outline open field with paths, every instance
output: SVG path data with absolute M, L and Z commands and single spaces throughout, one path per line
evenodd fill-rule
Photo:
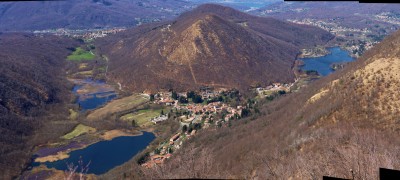
M 123 111 L 127 110 L 132 109 L 149 101 L 149 99 L 142 95 L 138 94 L 134 94 L 134 95 L 111 101 L 106 105 L 105 106 L 95 110 L 88 115 L 87 118 L 89 120 L 98 120 L 109 115 Z

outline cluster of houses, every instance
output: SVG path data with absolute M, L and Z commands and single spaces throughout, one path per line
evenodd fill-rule
M 125 28 L 113 28 L 111 29 L 102 30 L 96 31 L 88 32 L 82 35 L 73 35 L 73 37 L 75 37 L 85 39 L 94 39 L 104 37 L 110 34 L 114 34 L 118 32 L 120 32 L 126 30 Z
M 232 107 L 225 103 L 219 101 L 207 103 L 192 103 L 192 102 L 183 104 L 172 98 L 172 92 L 161 92 L 154 95 L 154 103 L 168 106 L 172 106 L 177 110 L 183 110 L 189 112 L 177 118 L 181 121 L 181 127 L 202 123 L 201 128 L 208 128 L 213 125 L 217 126 L 224 122 L 228 122 L 235 118 L 240 118 L 245 107 L 241 106 Z M 172 152 L 180 148 L 185 141 L 196 134 L 196 129 L 195 128 L 185 131 L 181 130 L 170 137 L 169 141 L 163 143 L 158 147 L 156 151 L 152 152 L 147 162 L 141 165 L 148 168 L 150 168 L 162 164 L 166 159 L 170 158 Z M 282 91 L 289 92 L 294 83 L 287 84 L 279 83 L 273 83 L 271 86 L 256 88 L 257 93 L 262 94 L 266 92 L 275 92 Z M 206 89 L 199 93 L 205 100 L 214 98 L 220 96 L 223 90 L 217 91 L 213 91 Z M 168 119 L 167 114 L 153 119 L 152 122 L 157 123 Z M 177 93 L 177 96 L 187 97 L 187 93 Z M 147 96 L 151 96 L 148 93 Z
M 161 145 L 161 146 L 158 154 L 154 153 L 154 152 L 150 154 L 149 160 L 145 163 L 141 165 L 147 168 L 151 168 L 157 165 L 163 164 L 165 160 L 170 158 L 172 155 L 172 151 L 175 150 L 179 149 L 182 145 L 185 139 L 187 139 L 195 135 L 196 131 L 197 130 L 193 130 L 189 133 L 190 132 L 180 133 L 180 132 L 173 135 L 169 140 L 170 141 Z
M 382 13 L 375 15 L 376 20 L 377 20 L 389 23 L 391 24 L 400 25 L 400 16 L 398 14 L 390 12 L 382 12 Z
M 241 106 L 232 107 L 225 103 L 219 101 L 207 103 L 187 103 L 183 104 L 178 101 L 173 99 L 171 92 L 159 92 L 154 97 L 154 103 L 163 105 L 172 106 L 177 110 L 183 110 L 190 113 L 177 117 L 181 123 L 181 127 L 202 123 L 201 128 L 208 128 L 213 125 L 217 126 L 224 122 L 228 122 L 235 118 L 240 118 L 245 107 Z M 185 141 L 196 134 L 195 127 L 189 131 L 180 131 L 170 137 L 169 141 L 165 142 L 159 146 L 155 152 L 151 153 L 148 161 L 141 166 L 149 168 L 162 164 L 166 159 L 170 158 L 172 152 L 180 148 Z M 265 94 L 265 92 L 275 92 L 282 91 L 289 92 L 294 83 L 287 84 L 279 83 L 273 83 L 271 86 L 255 88 L 258 94 Z M 222 91 L 214 91 L 206 89 L 199 93 L 204 100 L 215 98 L 221 95 Z M 155 123 L 168 119 L 166 115 L 151 119 Z M 187 94 L 185 93 L 177 93 L 177 96 L 182 96 L 186 98 Z
M 194 122 L 204 116 L 209 116 L 209 114 L 213 114 L 218 113 L 225 112 L 227 113 L 224 120 L 227 121 L 236 115 L 240 115 L 243 108 L 243 106 L 231 107 L 225 103 L 221 102 L 201 103 L 197 104 L 193 103 L 183 104 L 179 103 L 178 101 L 171 98 L 172 93 L 168 92 L 162 92 L 164 93 L 159 93 L 155 96 L 154 103 L 170 106 L 173 106 L 177 110 L 185 110 L 191 113 L 189 117 L 183 116 L 181 118 L 182 123 L 186 124 L 192 122 Z M 201 92 L 200 94 L 205 100 L 216 97 L 222 92 L 218 91 L 214 92 L 211 91 Z M 163 117 L 159 117 L 153 120 L 157 122 L 168 119 Z M 178 93 L 178 96 L 186 97 L 186 93 Z
M 154 95 L 154 103 L 159 104 L 170 106 L 177 105 L 178 101 L 179 100 L 174 100 L 172 97 L 172 92 L 160 92 Z M 214 98 L 220 95 L 221 92 L 225 91 L 225 89 L 221 89 L 217 91 L 214 91 L 206 89 L 202 89 L 199 93 L 203 100 L 206 100 Z M 177 93 L 177 96 L 187 98 L 187 94 L 185 93 Z M 144 94 L 149 97 L 150 95 L 148 94 Z
M 59 36 L 67 36 L 76 38 L 89 39 L 94 39 L 102 37 L 104 37 L 110 34 L 114 34 L 118 32 L 126 30 L 126 28 L 122 28 L 121 26 L 121 28 L 101 29 L 82 29 L 76 30 L 61 28 L 57 29 L 41 30 L 37 30 L 32 33 L 39 34 L 53 34 Z
M 180 138 L 181 134 L 179 133 L 177 133 L 170 138 L 169 143 L 166 143 L 162 146 L 160 151 L 159 154 L 151 153 L 150 156 L 149 160 L 145 163 L 141 165 L 144 167 L 150 168 L 155 166 L 156 165 L 162 164 L 165 160 L 171 157 L 170 149 L 179 138 Z M 180 145 L 182 145 L 182 141 L 181 140 Z
M 336 23 L 332 22 L 327 22 L 320 20 L 315 19 L 311 19 L 307 18 L 308 19 L 300 19 L 302 20 L 294 19 L 288 19 L 288 21 L 298 24 L 303 24 L 315 26 L 319 27 L 335 35 L 339 35 L 344 32 L 352 32 L 367 33 L 371 33 L 371 31 L 367 28 L 360 29 L 356 28 L 344 27 L 341 26 Z
M 232 107 L 225 103 L 219 101 L 207 103 L 187 103 L 183 104 L 172 98 L 172 92 L 159 92 L 154 97 L 154 103 L 168 106 L 172 106 L 177 110 L 183 110 L 190 113 L 177 117 L 181 123 L 181 127 L 185 126 L 187 127 L 191 124 L 195 124 L 202 123 L 201 128 L 207 128 L 213 125 L 217 126 L 223 122 L 227 122 L 235 118 L 240 118 L 243 110 L 246 107 L 240 106 Z M 192 129 L 189 131 L 180 131 L 170 137 L 169 141 L 160 145 L 155 152 L 151 153 L 148 161 L 141 166 L 149 168 L 162 164 L 166 159 L 170 158 L 173 151 L 179 149 L 185 141 L 196 134 L 196 129 Z M 273 83 L 271 86 L 255 88 L 258 94 L 265 94 L 265 92 L 275 92 L 282 91 L 289 92 L 294 83 L 287 84 L 279 83 Z M 222 92 L 227 90 L 213 91 L 208 89 L 200 90 L 199 96 L 200 94 L 204 100 L 211 99 L 220 96 Z M 151 119 L 155 123 L 162 121 L 167 120 L 169 116 L 166 115 Z M 186 93 L 177 93 L 177 96 L 187 97 Z M 222 117 L 221 114 L 225 114 Z
M 167 154 L 163 155 L 154 155 L 150 156 L 150 160 L 143 164 L 142 165 L 142 166 L 147 168 L 151 168 L 159 164 L 161 164 L 167 159 L 171 157 L 171 154 Z
M 210 114 L 217 113 L 225 112 L 227 113 L 224 119 L 222 120 L 229 121 L 236 113 L 236 115 L 240 115 L 243 108 L 242 106 L 233 107 L 229 106 L 225 103 L 219 102 L 214 102 L 206 105 L 198 104 L 194 104 L 183 107 L 182 108 L 194 113 L 185 121 L 187 122 L 191 122 L 195 119 L 196 115 L 200 116 L 201 117 L 205 117 L 206 122 L 204 123 L 208 123 L 208 121 L 212 120 Z
M 260 87 L 256 88 L 256 92 L 260 95 L 264 95 L 270 93 L 268 92 L 273 92 L 282 91 L 289 92 L 291 87 L 295 84 L 293 83 L 286 84 L 280 83 L 273 83 L 272 85 L 265 87 Z
M 161 115 L 157 117 L 153 118 L 151 118 L 151 123 L 152 121 L 155 125 L 156 124 L 160 122 L 164 121 L 168 119 L 168 115 L 166 113 L 165 115 Z
M 181 127 L 186 126 L 204 121 L 202 128 L 207 128 L 214 124 L 216 125 L 222 121 L 228 121 L 235 117 L 240 117 L 240 116 L 244 107 L 240 106 L 232 107 L 227 104 L 222 102 L 200 103 L 197 104 L 193 103 L 182 104 L 177 100 L 171 99 L 172 93 L 170 92 L 159 92 L 154 97 L 154 103 L 170 106 L 174 106 L 176 110 L 184 110 L 188 112 L 188 115 L 184 115 L 180 117 L 178 117 L 181 121 Z M 196 133 L 196 129 L 191 129 L 191 131 L 182 132 L 181 130 L 177 133 L 170 137 L 169 141 L 164 143 L 157 149 L 158 153 L 151 153 L 149 159 L 146 163 L 142 164 L 142 166 L 150 168 L 158 164 L 162 164 L 165 160 L 171 157 L 171 152 L 180 148 L 185 140 L 195 135 Z M 208 91 L 203 91 L 198 95 L 201 95 L 204 99 L 217 97 L 222 91 Z M 165 115 L 152 119 L 152 122 L 157 123 L 168 119 L 168 115 Z M 221 114 L 223 111 L 226 115 L 222 119 L 213 115 L 217 114 Z M 186 97 L 186 93 L 177 93 L 178 96 Z

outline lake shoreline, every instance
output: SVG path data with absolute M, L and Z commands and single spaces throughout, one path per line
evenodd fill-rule
M 50 155 L 42 154 L 46 156 L 40 155 L 32 159 L 31 167 L 35 170 L 36 169 L 48 170 L 57 174 L 58 171 L 63 171 L 67 169 L 58 169 L 50 166 L 47 164 L 58 164 L 62 166 L 64 161 L 70 161 L 76 164 L 78 160 L 69 160 L 75 154 L 79 152 L 83 152 L 88 148 L 92 148 L 99 144 L 112 143 L 121 139 L 131 138 L 140 140 L 133 146 L 139 148 L 136 150 L 128 150 L 127 154 L 133 154 L 132 156 L 122 161 L 121 165 L 127 162 L 139 153 L 148 147 L 152 141 L 158 137 L 152 128 L 141 129 L 127 128 L 122 127 L 122 128 L 113 129 L 101 128 L 94 131 L 84 132 L 86 131 L 80 131 L 69 139 L 61 138 L 57 143 L 49 144 L 35 148 L 37 152 L 43 152 L 50 151 Z M 117 93 L 113 88 L 113 87 L 105 82 L 88 79 L 67 79 L 75 84 L 72 93 L 78 98 L 76 102 L 81 110 L 79 114 L 83 117 L 86 117 L 86 114 L 105 106 L 108 103 L 115 99 L 111 99 L 107 101 L 95 102 L 96 107 L 93 109 L 86 109 L 80 105 L 80 98 L 88 94 L 93 94 L 112 91 L 117 97 Z M 77 123 L 82 124 L 87 127 L 97 127 L 89 124 L 90 122 L 86 123 L 77 121 Z M 138 139 L 148 138 L 151 137 L 150 142 L 144 143 L 146 142 Z M 132 144 L 126 144 L 122 143 L 116 146 L 132 146 Z M 90 97 L 82 99 L 85 100 L 91 101 L 94 99 Z M 125 153 L 115 154 L 115 155 L 120 156 Z M 98 153 L 98 150 L 91 152 L 94 153 Z M 95 172 L 98 168 L 93 168 Z M 112 168 L 107 170 L 110 170 L 116 167 L 111 167 Z M 118 148 L 121 149 L 128 149 L 126 148 Z M 87 174 L 91 174 L 89 171 Z M 71 132 L 75 130 L 74 128 Z
M 327 49 L 332 48 L 330 47 L 326 47 L 318 46 L 318 47 L 307 49 L 302 49 L 300 55 L 296 58 L 300 59 L 309 58 L 314 58 L 323 57 L 328 55 L 332 53 Z
M 322 76 L 326 76 L 334 72 L 334 71 L 331 67 L 332 64 L 337 63 L 343 63 L 350 62 L 356 60 L 352 57 L 351 57 L 348 51 L 338 46 L 334 46 L 336 47 L 330 47 L 326 49 L 330 52 L 330 53 L 324 56 L 318 57 L 305 58 L 301 58 L 297 59 L 302 62 L 297 64 L 299 64 L 299 68 L 303 71 L 316 71 Z
M 38 163 L 53 162 L 61 160 L 68 158 L 70 153 L 74 151 L 86 148 L 89 146 L 102 141 L 110 141 L 116 138 L 121 137 L 128 137 L 139 136 L 144 135 L 142 131 L 135 130 L 129 131 L 122 129 L 113 129 L 115 130 L 111 130 L 104 132 L 98 132 L 93 135 L 99 138 L 97 141 L 93 141 L 89 143 L 85 143 L 81 146 L 77 148 L 73 148 L 64 150 L 62 151 L 58 151 L 57 154 L 48 155 L 48 156 L 37 157 L 34 161 Z M 149 131 L 148 131 L 144 131 L 146 132 L 153 133 Z
M 33 166 L 36 167 L 45 166 L 47 170 L 63 171 L 68 170 L 66 164 L 69 161 L 73 162 L 77 162 L 82 156 L 87 164 L 88 159 L 90 160 L 92 168 L 97 166 L 99 167 L 90 169 L 86 174 L 94 174 L 99 175 L 103 174 L 112 169 L 129 161 L 137 154 L 143 150 L 156 138 L 155 134 L 148 132 L 140 132 L 140 134 L 129 134 L 125 132 L 121 133 L 123 131 L 115 131 L 111 130 L 108 137 L 113 139 L 106 139 L 98 141 L 93 143 L 87 144 L 83 147 L 77 149 L 71 150 L 67 153 L 65 151 L 56 155 L 58 158 L 58 155 L 67 155 L 68 157 L 63 156 L 59 156 L 60 159 L 56 159 L 54 155 L 49 156 L 45 157 L 41 157 L 43 161 L 39 163 L 35 161 L 37 164 Z M 104 159 L 105 158 L 111 160 L 109 164 L 105 164 L 101 163 Z M 99 156 L 104 157 L 100 159 L 93 158 Z M 128 156 L 130 158 L 125 159 L 124 156 Z M 113 152 L 113 155 L 111 156 L 110 152 Z M 131 143 L 137 141 L 138 143 Z M 143 142 L 148 141 L 147 144 Z M 144 139 L 148 139 L 144 141 Z

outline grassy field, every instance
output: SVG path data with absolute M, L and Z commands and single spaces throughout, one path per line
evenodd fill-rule
M 156 117 L 160 115 L 161 111 L 164 111 L 164 113 L 168 113 L 170 110 L 170 108 L 166 108 L 164 109 L 152 109 L 140 110 L 136 112 L 127 114 L 121 117 L 121 120 L 132 122 L 134 120 L 138 126 L 142 127 L 146 126 L 150 126 L 154 124 L 149 120 L 152 118 Z
M 79 114 L 77 114 L 79 113 L 73 110 L 74 109 L 69 109 L 70 114 L 69 119 L 74 120 L 76 120 Z
M 67 134 L 61 137 L 64 139 L 71 139 L 75 137 L 79 136 L 83 134 L 91 132 L 95 132 L 96 130 L 96 129 L 91 127 L 80 124 L 74 128 L 74 130 Z
M 106 67 L 99 67 L 97 70 L 101 72 L 106 72 Z
M 127 110 L 132 109 L 140 105 L 149 101 L 149 99 L 139 94 L 134 94 L 134 95 L 112 101 L 105 105 L 105 106 L 95 110 L 86 117 L 90 120 L 98 120 L 112 114 Z
M 79 69 L 84 69 L 88 67 L 88 63 L 80 63 L 79 65 Z
M 67 60 L 75 61 L 86 60 L 93 60 L 95 57 L 95 55 L 89 51 L 85 51 L 85 50 L 79 47 L 72 53 L 72 54 L 67 57 Z
M 89 76 L 93 75 L 93 71 L 91 70 L 87 71 L 83 71 L 76 73 L 82 75 Z

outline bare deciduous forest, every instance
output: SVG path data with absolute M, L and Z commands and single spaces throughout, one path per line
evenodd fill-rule
M 182 91 L 197 89 L 202 86 L 209 86 L 229 88 L 239 88 L 246 91 L 249 86 L 264 85 L 275 82 L 290 82 L 295 78 L 292 70 L 292 66 L 300 48 L 311 47 L 318 44 L 323 44 L 332 39 L 333 35 L 321 29 L 312 26 L 300 25 L 269 18 L 263 18 L 247 14 L 231 8 L 213 4 L 206 4 L 183 14 L 175 20 L 144 25 L 97 40 L 96 45 L 102 54 L 110 58 L 109 78 L 115 82 L 119 82 L 134 92 L 141 92 L 147 90 L 155 92 L 172 89 Z
M 63 70 L 66 56 L 72 51 L 67 49 L 79 45 L 75 40 L 68 39 L 52 36 L 41 37 L 30 34 L 23 34 L 5 33 L 0 35 L 0 135 L 0 167 L 2 171 L 0 178 L 8 179 L 13 176 L 17 176 L 26 165 L 32 155 L 32 146 L 44 143 L 70 128 L 68 124 L 64 126 L 52 126 L 51 121 L 58 121 L 66 120 L 68 116 L 68 108 L 65 106 L 71 98 L 70 88 L 72 88 L 72 84 L 67 81 Z

